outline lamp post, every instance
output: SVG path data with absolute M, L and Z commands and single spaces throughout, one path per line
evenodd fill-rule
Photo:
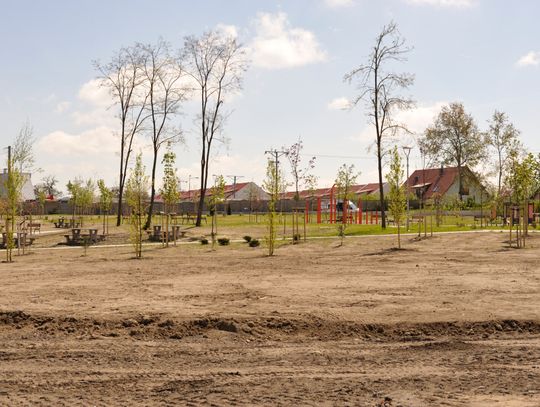
M 406 230 L 409 231 L 410 206 L 409 195 L 410 195 L 409 190 L 409 157 L 412 147 L 408 146 L 403 146 L 402 148 L 406 156 L 406 175 L 407 179 L 406 184 L 406 193 L 407 211 Z

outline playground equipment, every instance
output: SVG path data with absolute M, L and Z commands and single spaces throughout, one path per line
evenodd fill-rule
M 329 198 L 327 208 L 323 208 L 323 201 L 321 197 L 317 197 L 317 212 L 316 221 L 318 225 L 326 221 L 328 223 L 335 223 L 364 224 L 379 224 L 379 211 L 367 211 L 363 212 L 362 207 L 362 200 L 360 197 L 356 206 L 352 201 L 346 200 L 342 201 L 338 200 L 332 187 Z M 306 202 L 306 211 L 308 207 L 308 202 Z M 323 219 L 323 215 L 327 215 L 325 220 Z

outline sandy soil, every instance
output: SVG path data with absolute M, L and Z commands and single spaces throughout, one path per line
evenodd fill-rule
M 16 264 L 0 264 L 0 405 L 108 406 L 113 405 L 277 405 L 423 406 L 540 406 L 540 236 L 531 237 L 525 250 L 506 249 L 504 233 L 443 234 L 420 242 L 405 238 L 406 251 L 391 250 L 396 238 L 383 236 L 346 239 L 344 247 L 336 247 L 336 240 L 323 240 L 279 248 L 275 257 L 267 258 L 263 248 L 252 249 L 239 244 L 214 251 L 198 245 L 146 249 L 144 260 L 132 260 L 130 247 L 90 249 L 85 257 L 82 249 L 33 250 L 31 254 L 16 258 Z

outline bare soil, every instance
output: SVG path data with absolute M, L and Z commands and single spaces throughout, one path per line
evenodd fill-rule
M 17 257 L 15 264 L 0 264 L 0 405 L 108 406 L 113 405 L 285 405 L 418 406 L 540 406 L 540 236 L 530 237 L 524 250 L 507 249 L 506 234 L 494 232 L 439 235 L 425 240 L 404 239 L 405 250 L 392 250 L 395 236 L 347 238 L 343 247 L 337 247 L 337 240 L 318 240 L 280 247 L 273 258 L 266 257 L 264 248 L 250 248 L 241 243 L 215 250 L 197 245 L 180 245 L 166 249 L 154 246 L 146 249 L 142 260 L 133 260 L 130 247 L 93 247 L 85 257 L 82 248 L 39 249 L 39 243 L 28 255 Z

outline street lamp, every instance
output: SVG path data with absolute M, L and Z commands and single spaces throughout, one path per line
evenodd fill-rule
M 409 195 L 410 195 L 409 190 L 409 157 L 412 147 L 408 146 L 403 146 L 402 148 L 403 150 L 406 155 L 406 178 L 407 176 L 406 185 L 406 193 L 407 211 L 406 230 L 409 231 L 410 206 Z

